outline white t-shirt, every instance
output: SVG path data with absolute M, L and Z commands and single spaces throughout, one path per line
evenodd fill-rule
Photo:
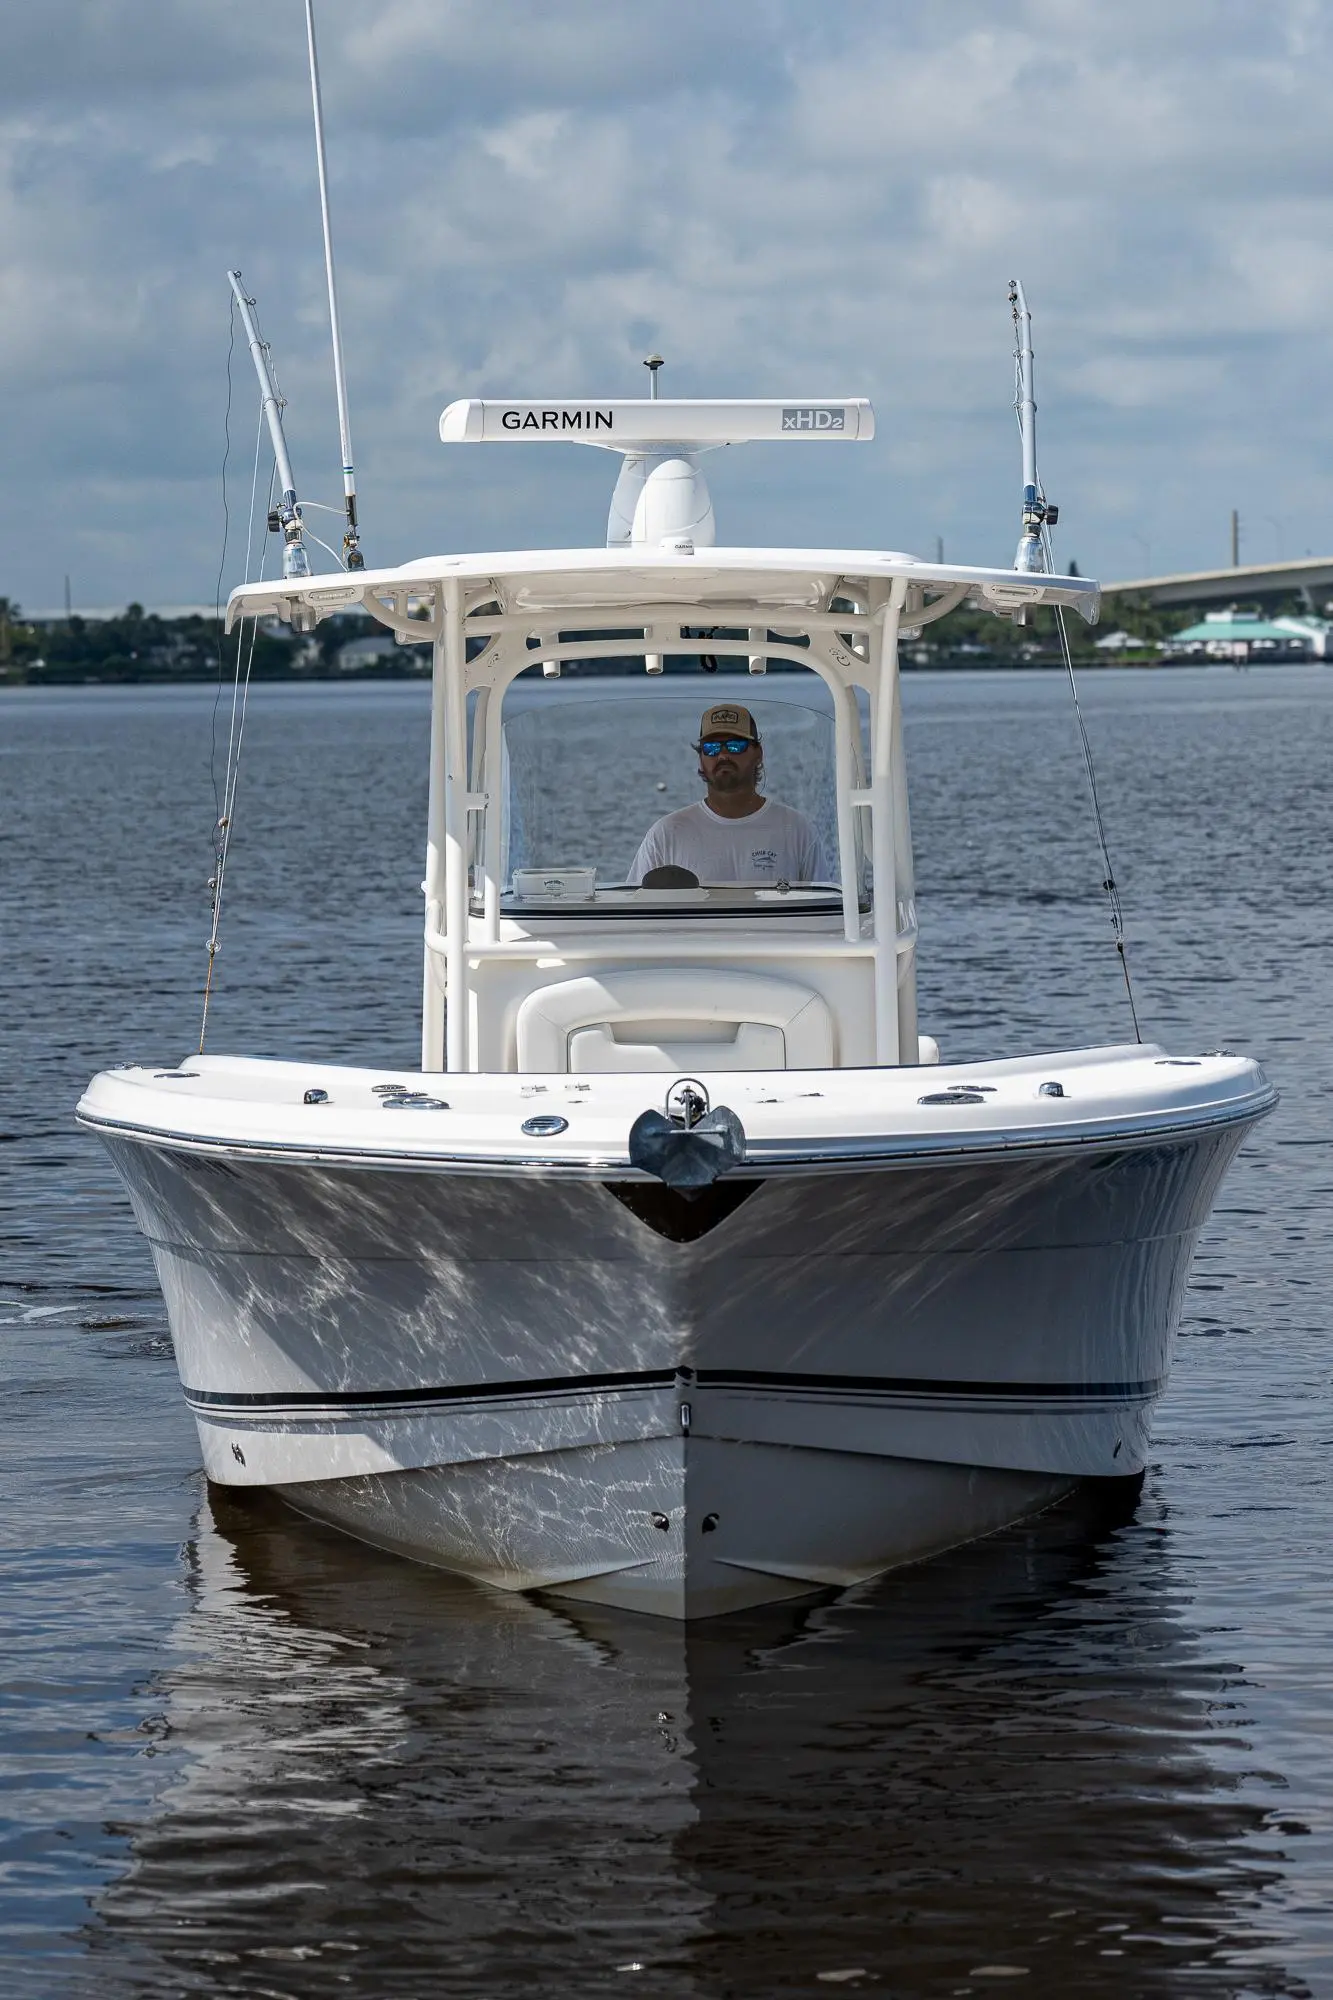
M 831 880 L 819 838 L 811 820 L 798 810 L 769 798 L 757 812 L 738 819 L 722 818 L 702 800 L 663 817 L 646 834 L 627 877 L 631 885 L 640 884 L 644 875 L 659 866 L 674 865 L 692 871 L 704 886 L 795 884 Z

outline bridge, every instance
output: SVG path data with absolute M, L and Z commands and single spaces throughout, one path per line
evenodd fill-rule
M 1225 568 L 1107 583 L 1102 586 L 1104 599 L 1132 596 L 1140 601 L 1157 606 L 1184 606 L 1226 603 L 1299 591 L 1310 611 L 1320 610 L 1333 589 L 1333 558 L 1309 558 L 1258 565 L 1236 565 Z

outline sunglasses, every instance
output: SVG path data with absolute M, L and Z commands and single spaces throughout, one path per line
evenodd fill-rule
M 757 747 L 754 739 L 748 738 L 729 737 L 703 739 L 696 746 L 699 753 L 712 759 L 724 751 L 733 756 L 738 756 L 749 749 Z

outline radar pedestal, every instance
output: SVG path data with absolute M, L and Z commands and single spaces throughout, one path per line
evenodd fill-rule
M 699 460 L 701 453 L 741 442 L 852 442 L 874 438 L 874 415 L 865 398 L 701 400 L 653 398 L 602 402 L 461 400 L 448 405 L 439 422 L 443 442 L 578 442 L 621 453 L 625 459 L 611 501 L 606 538 L 608 548 L 687 549 L 712 546 L 716 538 L 712 501 Z

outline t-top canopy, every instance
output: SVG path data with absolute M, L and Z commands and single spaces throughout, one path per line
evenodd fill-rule
M 716 399 L 532 400 L 469 399 L 452 402 L 440 416 L 440 438 L 446 443 L 559 441 L 585 443 L 608 449 L 633 452 L 669 444 L 708 445 L 762 441 L 868 441 L 874 437 L 874 412 L 867 398 Z
M 651 603 L 709 606 L 743 624 L 750 609 L 774 620 L 777 614 L 826 611 L 837 596 L 861 596 L 870 583 L 905 578 L 931 597 L 971 602 L 998 615 L 1011 615 L 1027 606 L 1058 604 L 1077 610 L 1088 623 L 1097 622 L 1101 585 L 1089 578 L 929 563 L 898 551 L 713 548 L 695 555 L 645 549 L 585 549 L 466 554 L 425 558 L 394 568 L 253 583 L 235 588 L 228 601 L 227 629 L 244 617 L 314 618 L 358 608 L 399 630 L 409 602 L 419 606 L 435 601 L 446 581 L 458 580 L 471 602 L 480 588 L 511 612 L 558 613 Z

